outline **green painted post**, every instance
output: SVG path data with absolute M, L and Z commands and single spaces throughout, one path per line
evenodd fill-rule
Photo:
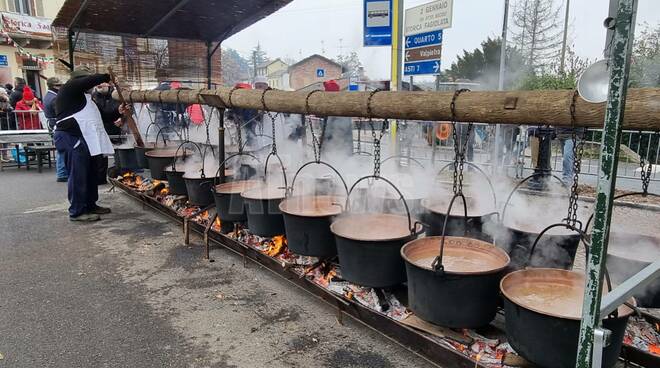
M 606 111 L 600 157 L 600 169 L 597 188 L 597 194 L 592 237 L 592 244 L 587 266 L 586 283 L 579 342 L 577 356 L 577 368 L 592 368 L 592 354 L 594 339 L 594 329 L 601 324 L 600 308 L 601 302 L 605 259 L 608 243 L 619 154 L 619 146 L 621 138 L 632 47 L 634 34 L 634 24 L 637 5 L 636 0 L 619 0 L 614 33 L 609 56 L 610 83 Z

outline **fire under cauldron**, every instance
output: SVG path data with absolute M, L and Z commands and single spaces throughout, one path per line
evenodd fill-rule
M 475 239 L 460 237 L 446 237 L 442 253 L 441 268 L 434 269 L 433 264 L 441 252 L 442 237 L 424 237 L 407 243 L 401 250 L 401 255 L 406 263 L 409 307 L 420 319 L 442 326 L 453 328 L 475 328 L 484 326 L 491 322 L 495 316 L 499 305 L 499 283 L 510 261 L 508 255 L 501 249 L 492 244 Z
M 585 280 L 583 274 L 566 270 L 537 268 L 515 271 L 505 276 L 500 283 L 500 289 L 504 297 L 504 307 L 506 318 L 506 332 L 509 344 L 522 356 L 539 367 L 575 368 L 580 326 Z M 609 368 L 614 366 L 619 356 L 628 319 L 634 310 L 624 305 L 618 308 L 615 316 L 608 316 L 602 320 L 603 327 L 611 331 L 610 344 L 604 348 L 602 367 Z M 629 303 L 634 304 L 632 298 Z
M 243 198 L 246 208 L 248 227 L 251 233 L 259 236 L 268 237 L 285 234 L 285 230 L 283 216 L 279 208 L 279 204 L 286 196 L 286 189 L 272 187 L 262 184 L 261 186 L 247 190 L 241 193 L 241 197 Z
M 337 254 L 335 239 L 330 229 L 333 219 L 341 213 L 345 201 L 344 197 L 317 195 L 291 197 L 284 200 L 279 204 L 279 209 L 283 214 L 288 246 L 290 250 L 297 254 L 319 257 L 331 257 Z
M 660 238 L 620 232 L 610 232 L 607 261 L 607 267 L 611 280 L 615 284 L 620 284 L 637 273 L 656 260 L 660 259 Z M 660 308 L 660 278 L 656 278 L 646 289 L 635 296 L 639 306 L 650 308 Z

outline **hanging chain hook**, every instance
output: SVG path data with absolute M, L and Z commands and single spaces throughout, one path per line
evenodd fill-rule
M 584 148 L 584 136 L 581 136 L 578 143 L 576 117 L 576 104 L 579 94 L 576 89 L 572 95 L 572 99 L 570 107 L 570 115 L 572 131 L 571 135 L 573 160 L 573 181 L 571 185 L 567 217 L 566 219 L 568 224 L 574 227 L 576 226 L 578 222 L 577 217 L 579 193 L 579 176 L 581 169 L 581 164 Z
M 313 90 L 306 96 L 305 103 L 305 114 L 310 130 L 312 141 L 312 145 L 315 162 L 320 162 L 321 158 L 321 148 L 322 143 L 316 135 L 314 131 L 313 120 L 310 113 L 309 101 L 311 96 L 315 93 L 321 90 Z M 323 135 L 325 130 L 325 126 L 324 126 L 321 134 Z
M 463 176 L 465 157 L 465 155 L 473 126 L 473 123 L 468 123 L 465 139 L 463 139 L 461 131 L 460 138 L 457 127 L 456 106 L 456 101 L 460 94 L 471 91 L 465 88 L 463 89 L 459 89 L 455 91 L 450 105 L 452 130 L 452 136 L 454 143 L 453 180 L 453 194 L 462 194 L 463 188 Z
M 652 175 L 652 165 L 650 157 L 651 157 L 651 153 L 647 151 L 647 157 L 645 158 L 640 157 L 640 163 L 642 187 L 642 191 L 643 195 L 647 195 L 651 177 Z M 652 140 L 652 136 L 650 136 L 648 140 Z M 640 133 L 640 141 L 641 139 L 641 131 Z M 658 134 L 660 133 L 655 133 Z
M 375 127 L 373 123 L 373 117 L 372 102 L 374 97 L 377 93 L 382 91 L 380 89 L 376 89 L 370 93 L 367 102 L 367 112 L 368 122 L 371 128 L 374 147 L 374 177 L 380 177 L 381 167 L 381 144 L 382 138 L 385 132 L 388 120 L 384 119 L 381 124 L 381 128 L 379 133 L 377 136 Z
M 265 97 L 266 93 L 273 89 L 269 87 L 270 88 L 265 89 L 262 94 L 261 99 L 262 104 L 264 113 L 269 117 L 271 121 L 272 132 L 272 149 L 270 153 L 277 154 L 276 135 L 276 130 L 275 128 L 276 120 L 280 113 L 272 114 L 268 109 L 266 104 Z

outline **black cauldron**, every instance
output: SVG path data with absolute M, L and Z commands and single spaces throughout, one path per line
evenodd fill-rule
M 579 336 L 582 304 L 585 280 L 583 274 L 577 272 L 557 269 L 528 269 L 513 272 L 504 277 L 499 285 L 504 298 L 504 307 L 506 318 L 506 331 L 508 341 L 517 353 L 532 363 L 541 367 L 575 368 Z M 612 332 L 609 345 L 604 348 L 602 368 L 612 368 L 618 360 L 628 319 L 634 310 L 622 305 L 617 312 L 617 316 L 610 316 L 602 320 L 603 327 Z
M 330 230 L 330 226 L 335 216 L 339 215 L 345 202 L 345 198 L 334 196 L 310 196 L 291 197 L 284 200 L 279 204 L 279 209 L 283 214 L 287 240 L 289 249 L 296 254 L 325 258 L 335 256 L 337 252 L 335 238 Z
M 282 188 L 277 188 L 265 186 L 249 189 L 241 194 L 246 207 L 248 226 L 251 233 L 263 237 L 271 237 L 285 234 L 285 229 L 283 216 L 279 208 L 280 202 L 286 197 L 286 190 Z
M 495 316 L 500 303 L 499 292 L 499 283 L 510 261 L 508 255 L 501 249 L 491 244 L 475 239 L 460 237 L 445 237 L 441 268 L 434 269 L 433 263 L 440 253 L 442 237 L 424 237 L 408 243 L 401 249 L 401 255 L 406 263 L 409 307 L 420 319 L 442 326 L 453 328 L 477 328 L 489 324 Z

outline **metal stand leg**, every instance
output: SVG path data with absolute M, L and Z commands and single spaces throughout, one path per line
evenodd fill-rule
M 210 219 L 209 223 L 206 227 L 204 232 L 204 236 L 205 252 L 204 259 L 210 261 L 208 262 L 212 262 L 214 261 L 210 259 L 210 246 L 208 234 L 212 227 L 215 221 L 218 216 L 217 213 L 212 217 L 214 218 Z
M 186 216 L 186 218 L 184 218 L 183 226 L 184 238 L 184 243 L 187 247 L 190 243 L 190 239 L 189 224 L 189 220 Z

